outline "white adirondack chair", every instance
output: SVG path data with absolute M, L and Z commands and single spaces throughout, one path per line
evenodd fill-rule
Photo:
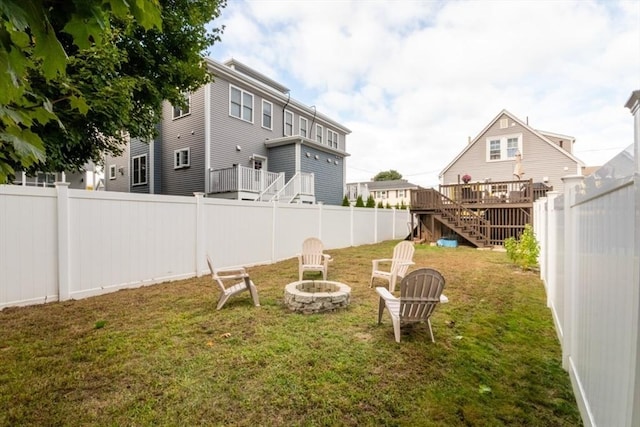
M 396 342 L 400 343 L 400 331 L 401 325 L 411 323 L 424 322 L 428 324 L 431 340 L 435 342 L 430 321 L 430 317 L 438 304 L 448 302 L 448 298 L 442 294 L 446 281 L 438 271 L 428 268 L 422 268 L 411 272 L 404 277 L 400 284 L 400 298 L 396 298 L 385 287 L 377 287 L 376 292 L 380 295 L 378 315 L 378 323 L 380 325 L 384 308 L 388 309 L 392 320 Z
M 251 280 L 245 268 L 214 268 L 211 258 L 207 254 L 207 261 L 213 279 L 217 284 L 220 290 L 220 296 L 217 305 L 217 310 L 220 310 L 229 298 L 242 292 L 249 291 L 253 300 L 254 306 L 259 306 L 259 298 L 256 286 Z M 224 284 L 230 281 L 237 282 L 230 286 Z
M 405 276 L 409 266 L 415 264 L 412 260 L 415 251 L 414 244 L 408 241 L 402 241 L 395 246 L 393 253 L 393 257 L 389 259 L 377 259 L 372 261 L 373 265 L 370 286 L 372 288 L 375 278 L 383 279 L 388 282 L 389 291 L 394 292 L 397 279 Z M 388 267 L 383 270 L 383 266 Z
M 298 254 L 299 266 L 299 281 L 303 280 L 304 271 L 318 271 L 322 273 L 323 281 L 327 278 L 328 263 L 331 259 L 330 255 L 323 253 L 323 245 L 321 240 L 312 237 L 304 240 L 302 247 L 302 252 Z

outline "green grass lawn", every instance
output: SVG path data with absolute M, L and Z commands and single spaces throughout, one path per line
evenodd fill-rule
M 536 273 L 523 272 L 509 264 L 504 253 L 471 249 L 416 246 L 415 267 L 435 267 L 447 280 L 445 291 L 451 302 L 438 307 L 432 318 L 435 343 L 431 342 L 426 324 L 403 328 L 401 344 L 395 343 L 388 313 L 377 325 L 378 295 L 369 286 L 372 259 L 390 257 L 396 241 L 330 251 L 333 258 L 327 279 L 344 282 L 352 287 L 351 304 L 347 310 L 313 315 L 290 313 L 283 305 L 284 285 L 298 279 L 297 259 L 248 269 L 260 292 L 261 307 L 253 307 L 248 291 L 230 300 L 221 311 L 216 311 L 217 292 L 209 276 L 119 292 L 94 298 L 0 311 L 0 426 L 29 425 L 279 425 L 536 426 L 577 426 L 581 422 L 567 373 L 561 368 L 561 354 L 542 285 Z

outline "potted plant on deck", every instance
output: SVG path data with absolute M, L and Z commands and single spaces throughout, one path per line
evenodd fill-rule
M 462 189 L 462 199 L 463 201 L 471 199 L 471 188 L 467 185 L 465 185 Z M 464 174 L 461 178 L 464 184 L 467 184 L 471 181 L 472 177 L 468 174 Z

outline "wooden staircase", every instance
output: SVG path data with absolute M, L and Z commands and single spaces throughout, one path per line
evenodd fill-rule
M 435 190 L 431 189 L 428 196 L 432 203 L 428 203 L 433 211 L 433 218 L 465 239 L 477 247 L 485 247 L 489 246 L 489 241 L 488 232 L 490 228 L 490 223 L 475 210 L 469 209 Z

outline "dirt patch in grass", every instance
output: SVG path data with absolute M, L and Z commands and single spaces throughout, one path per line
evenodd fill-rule
M 439 306 L 432 319 L 436 342 L 432 344 L 425 324 L 403 329 L 401 344 L 395 343 L 389 315 L 377 326 L 377 294 L 369 285 L 371 259 L 389 257 L 396 242 L 329 251 L 334 259 L 329 268 L 329 279 L 346 283 L 352 288 L 350 308 L 332 313 L 305 315 L 290 313 L 283 303 L 284 285 L 297 280 L 297 259 L 248 269 L 259 290 L 261 307 L 253 307 L 248 292 L 231 299 L 220 312 L 215 310 L 217 293 L 209 277 L 178 281 L 81 300 L 21 308 L 11 308 L 0 311 L 0 425 L 377 425 L 492 426 L 496 425 L 573 426 L 581 424 L 567 374 L 562 370 L 560 351 L 541 282 L 535 273 L 522 273 L 509 264 L 504 253 L 459 248 L 416 247 L 415 267 L 432 267 L 441 271 L 447 281 L 445 292 L 451 303 Z

